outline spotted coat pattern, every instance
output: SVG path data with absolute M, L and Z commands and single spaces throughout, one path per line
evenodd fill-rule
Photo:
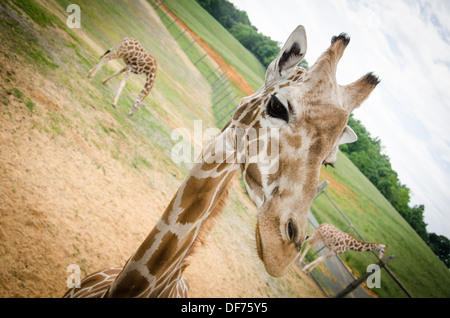
M 320 257 L 303 268 L 304 271 L 309 272 L 316 266 L 330 257 L 338 255 L 349 250 L 362 252 L 366 251 L 377 250 L 379 253 L 379 258 L 382 259 L 384 255 L 387 246 L 383 244 L 374 242 L 364 242 L 357 239 L 345 232 L 341 231 L 331 224 L 323 223 L 318 226 L 306 242 L 307 243 L 299 261 L 301 264 L 308 250 L 314 245 L 321 242 L 329 249 L 328 253 Z

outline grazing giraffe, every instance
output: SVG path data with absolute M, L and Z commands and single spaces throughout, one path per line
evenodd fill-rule
M 112 78 L 126 72 L 116 93 L 113 103 L 112 102 L 113 107 L 117 107 L 117 102 L 121 93 L 130 74 L 140 74 L 145 73 L 147 77 L 146 82 L 142 91 L 133 104 L 129 113 L 130 116 L 142 106 L 144 100 L 150 92 L 153 86 L 156 75 L 157 65 L 156 61 L 141 45 L 138 41 L 130 37 L 126 37 L 116 46 L 106 51 L 97 65 L 89 71 L 88 76 L 91 79 L 101 67 L 107 62 L 114 59 L 122 58 L 126 65 L 126 66 L 101 82 L 105 85 Z
M 377 250 L 379 253 L 378 257 L 382 259 L 384 255 L 387 245 L 373 242 L 364 242 L 357 239 L 347 233 L 341 231 L 331 224 L 323 223 L 318 226 L 310 237 L 305 242 L 306 245 L 300 257 L 299 261 L 300 265 L 306 254 L 311 247 L 317 243 L 322 242 L 329 250 L 328 254 L 323 255 L 314 261 L 305 266 L 302 270 L 305 272 L 310 272 L 318 265 L 322 262 L 331 257 L 343 253 L 348 250 L 365 252 L 363 251 L 368 251 Z
M 243 180 L 250 197 L 257 207 L 256 242 L 258 254 L 269 274 L 273 276 L 283 276 L 299 254 L 307 233 L 307 214 L 314 197 L 318 183 L 321 165 L 334 159 L 329 156 L 342 141 L 355 141 L 355 136 L 346 126 L 350 112 L 366 99 L 379 82 L 371 73 L 346 86 L 336 84 L 336 66 L 350 39 L 344 34 L 332 38 L 331 44 L 309 71 L 296 66 L 304 57 L 306 50 L 306 34 L 303 26 L 299 26 L 292 33 L 276 58 L 267 69 L 265 84 L 255 94 L 242 99 L 232 118 L 217 136 L 207 144 L 158 222 L 144 241 L 127 262 L 123 269 L 89 275 L 81 281 L 81 288 L 68 290 L 66 297 L 166 297 L 187 295 L 187 282 L 182 275 L 194 250 L 211 226 L 214 217 L 220 214 L 228 197 L 228 190 L 238 168 L 241 167 Z M 186 293 L 177 294 L 180 289 Z

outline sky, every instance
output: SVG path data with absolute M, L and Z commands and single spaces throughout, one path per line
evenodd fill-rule
M 392 167 L 398 174 L 400 182 L 410 189 L 410 205 L 425 204 L 424 216 L 428 231 L 450 238 L 450 51 L 450 0 L 393 0 L 389 1 L 355 0 L 229 0 L 239 9 L 246 11 L 252 24 L 262 33 L 283 44 L 298 24 L 304 25 L 307 34 L 308 48 L 305 58 L 311 67 L 324 50 L 328 48 L 332 36 L 345 32 L 351 36 L 351 41 L 338 66 L 337 79 L 339 84 L 347 84 L 372 71 L 381 78 L 381 82 L 366 102 L 354 111 L 354 115 L 368 130 L 373 138 L 378 137 L 383 147 L 383 153 L 389 156 Z

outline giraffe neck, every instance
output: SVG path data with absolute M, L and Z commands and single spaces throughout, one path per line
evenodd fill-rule
M 154 84 L 155 78 L 156 68 L 156 64 L 154 68 L 145 75 L 147 75 L 147 79 L 143 89 L 133 104 L 130 110 L 129 115 L 131 115 L 135 113 L 143 104 L 143 100 L 147 97 Z
M 370 251 L 378 247 L 379 245 L 378 243 L 364 242 L 354 239 L 354 241 L 349 244 L 349 249 L 355 251 L 359 251 L 363 252 L 366 251 Z
M 192 252 L 194 246 L 200 235 L 214 216 L 221 212 L 234 174 L 238 167 L 234 153 L 227 157 L 216 148 L 221 148 L 223 137 L 227 134 L 222 133 L 219 137 L 210 142 L 203 151 L 203 160 L 195 164 L 173 198 L 163 215 L 151 232 L 127 263 L 109 290 L 107 296 L 114 297 L 163 297 L 169 295 L 181 277 L 183 271 L 188 264 L 187 258 Z
M 140 104 L 148 95 L 154 84 L 155 76 L 156 71 L 152 69 L 151 73 L 150 71 L 146 74 L 147 78 L 146 77 L 146 82 L 142 91 L 138 97 L 136 101 Z

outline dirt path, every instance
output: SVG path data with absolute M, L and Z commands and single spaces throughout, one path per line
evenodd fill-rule
M 247 82 L 240 73 L 239 73 L 230 65 L 213 49 L 199 36 L 171 11 L 170 10 L 169 15 L 173 20 L 177 19 L 176 22 L 182 30 L 186 30 L 192 38 L 196 40 L 196 41 L 207 54 L 220 66 L 222 70 L 228 74 L 228 78 L 233 82 L 236 83 L 242 92 L 248 95 L 252 95 L 255 91 L 251 88 Z M 163 3 L 160 7 L 166 12 L 169 10 Z

